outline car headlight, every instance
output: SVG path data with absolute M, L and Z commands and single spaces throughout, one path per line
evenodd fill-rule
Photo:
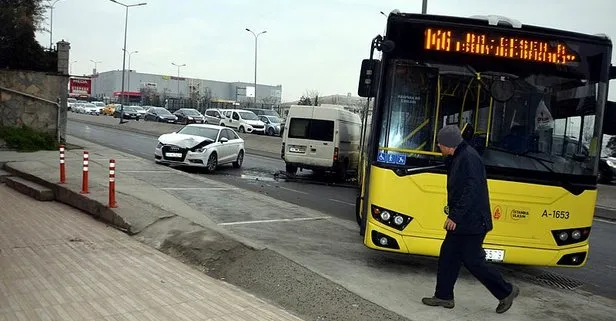
M 608 166 L 613 167 L 615 167 L 616 169 L 616 163 L 612 162 L 614 161 L 608 160 L 606 162 Z
M 188 118 L 187 116 L 188 120 L 193 120 L 193 117 L 188 116 Z
M 158 149 L 162 148 L 163 146 L 164 145 L 160 142 L 159 141 L 156 147 Z
M 201 147 L 196 149 L 193 151 L 199 153 L 204 153 L 207 149 L 207 147 Z

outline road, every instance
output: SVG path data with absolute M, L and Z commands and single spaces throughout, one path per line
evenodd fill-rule
M 197 169 L 187 169 L 186 171 L 199 175 L 208 175 L 209 178 L 263 194 L 304 207 L 324 212 L 341 219 L 350 220 L 355 220 L 354 203 L 356 192 L 355 188 L 331 186 L 313 179 L 310 173 L 299 175 L 299 183 L 277 178 L 275 174 L 285 168 L 283 160 L 247 154 L 241 169 L 237 170 L 229 166 L 222 166 L 214 175 L 206 174 Z M 153 160 L 153 152 L 157 143 L 157 137 L 69 121 L 67 134 L 137 156 Z
M 355 220 L 354 207 L 355 189 L 316 183 L 305 174 L 303 182 L 294 182 L 275 178 L 274 174 L 284 168 L 283 160 L 247 154 L 243 167 L 240 171 L 229 167 L 221 168 L 215 175 L 208 175 L 208 178 L 227 183 L 242 188 L 262 193 L 274 198 L 320 211 L 329 215 L 346 220 Z M 577 288 L 614 299 L 616 298 L 616 256 L 612 253 L 616 242 L 616 226 L 614 222 L 595 220 L 591 237 L 591 250 L 589 260 L 586 266 L 580 269 L 560 268 L 539 268 L 515 266 L 504 267 L 516 276 L 536 283 L 555 285 L 565 288 Z M 146 135 L 69 121 L 67 134 L 150 160 L 157 141 L 155 136 Z M 193 174 L 206 175 L 196 170 L 189 170 Z

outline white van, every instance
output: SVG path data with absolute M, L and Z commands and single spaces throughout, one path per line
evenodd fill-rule
M 292 105 L 289 110 L 285 125 L 286 130 L 284 131 L 281 155 L 286 164 L 286 171 L 290 174 L 295 174 L 298 168 L 309 169 L 316 171 L 335 171 L 340 179 L 345 178 L 347 170 L 356 170 L 358 165 L 361 128 L 361 121 L 359 115 L 346 110 L 341 106 L 334 105 L 306 106 Z
M 221 111 L 224 117 L 220 120 L 220 125 L 232 128 L 236 130 L 241 133 L 252 133 L 265 134 L 265 124 L 259 119 L 257 115 L 250 111 L 238 109 L 226 109 Z

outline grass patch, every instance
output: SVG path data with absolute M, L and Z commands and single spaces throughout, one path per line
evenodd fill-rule
M 8 148 L 23 152 L 32 152 L 42 150 L 54 150 L 58 148 L 58 144 L 55 139 L 55 137 L 47 133 L 37 131 L 27 126 L 23 126 L 19 127 L 0 127 L 0 139 L 4 140 Z

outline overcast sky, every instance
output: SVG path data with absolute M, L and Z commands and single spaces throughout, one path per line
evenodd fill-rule
M 268 32 L 259 37 L 259 83 L 283 86 L 283 101 L 295 100 L 307 90 L 318 90 L 322 95 L 351 93 L 356 96 L 358 76 L 361 60 L 367 58 L 371 38 L 383 31 L 386 20 L 378 11 L 390 12 L 393 8 L 405 12 L 421 12 L 421 0 L 174 0 L 146 0 L 148 5 L 129 9 L 127 51 L 140 51 L 132 56 L 131 69 L 148 73 L 176 75 L 178 70 L 170 63 L 187 64 L 181 71 L 182 76 L 215 80 L 253 82 L 254 72 L 254 38 L 244 28 Z M 63 39 L 71 43 L 71 60 L 78 60 L 73 65 L 73 74 L 91 74 L 94 65 L 90 60 L 102 61 L 98 67 L 99 72 L 122 68 L 122 53 L 124 29 L 124 8 L 107 0 L 60 0 L 54 7 L 53 43 Z M 616 0 L 465 0 L 429 0 L 428 13 L 461 16 L 493 14 L 508 16 L 524 23 L 566 29 L 591 34 L 604 33 L 616 39 Z M 42 45 L 49 46 L 49 33 L 38 33 L 37 38 Z M 611 98 L 616 100 L 616 83 L 612 82 Z

